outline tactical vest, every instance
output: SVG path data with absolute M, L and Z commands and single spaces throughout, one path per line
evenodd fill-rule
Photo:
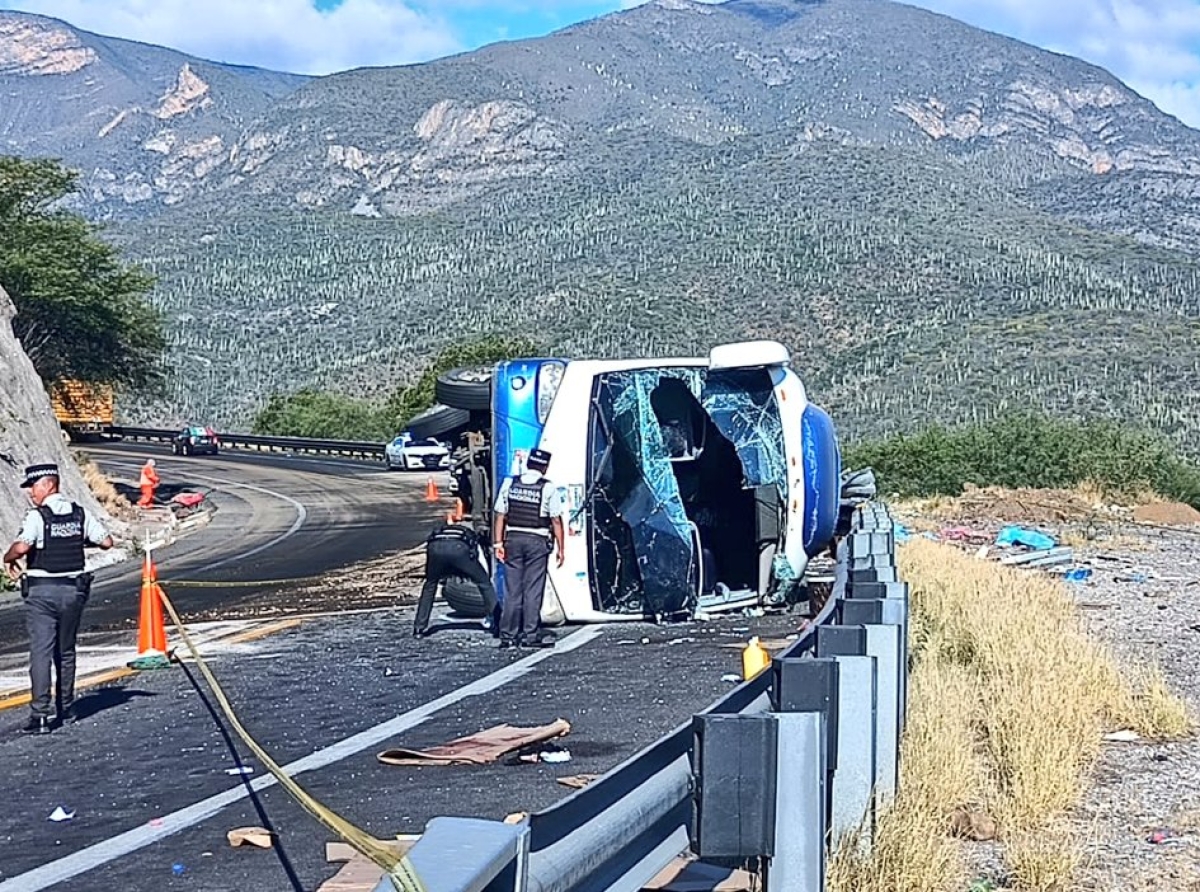
M 512 478 L 508 494 L 507 528 L 511 530 L 543 533 L 551 529 L 551 519 L 541 513 L 542 497 L 547 481 L 542 479 L 532 484 L 522 483 L 519 478 Z
M 28 568 L 54 575 L 82 573 L 85 567 L 84 548 L 85 543 L 84 510 L 72 502 L 72 511 L 68 514 L 55 514 L 45 505 L 37 509 L 43 520 L 43 546 L 31 549 L 28 558 Z

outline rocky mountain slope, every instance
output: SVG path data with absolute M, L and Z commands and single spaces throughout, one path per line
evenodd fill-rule
M 167 49 L 89 34 L 52 19 L 0 10 L 0 150 L 9 154 L 61 156 L 84 173 L 80 206 L 96 216 L 107 216 L 141 204 L 159 208 L 183 201 L 216 168 L 223 167 L 246 126 L 268 109 L 271 102 L 307 80 L 302 77 L 210 63 Z
M 6 384 L 0 391 L 0 540 L 4 549 L 15 537 L 29 505 L 26 491 L 20 488 L 24 466 L 49 460 L 58 463 L 63 475 L 62 484 L 64 492 L 86 509 L 104 518 L 104 513 L 89 491 L 64 443 L 47 394 L 31 363 L 13 334 L 11 322 L 15 312 L 10 297 L 0 287 L 0 377 Z
M 50 106 L 72 103 L 61 130 L 14 126 L 0 104 L 0 131 L 15 152 L 55 151 L 118 187 L 90 188 L 79 204 L 94 215 L 127 218 L 111 234 L 161 277 L 155 298 L 170 314 L 174 380 L 165 400 L 124 407 L 143 420 L 199 419 L 242 428 L 270 393 L 314 383 L 356 394 L 382 393 L 449 341 L 496 330 L 538 334 L 550 351 L 595 355 L 694 352 L 726 338 L 772 336 L 789 341 L 812 390 L 855 434 L 907 428 L 933 416 L 950 421 L 1035 403 L 1070 413 L 1126 416 L 1185 437 L 1200 406 L 1189 382 L 1200 369 L 1191 326 L 1198 307 L 1200 137 L 1099 68 L 888 0 L 731 0 L 719 5 L 657 0 L 534 40 L 506 43 L 424 65 L 352 71 L 304 82 L 210 65 L 165 51 L 94 37 L 47 20 L 0 14 L 44 35 L 18 71 L 0 61 L 0 94 L 15 95 L 35 80 Z M 82 99 L 89 67 L 123 76 L 119 99 Z M 134 77 L 132 58 L 155 59 L 157 80 Z M 38 143 L 11 143 L 17 131 L 45 133 Z M 15 54 L 0 29 L 0 60 Z

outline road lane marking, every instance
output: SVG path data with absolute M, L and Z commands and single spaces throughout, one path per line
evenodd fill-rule
M 297 517 L 289 529 L 275 538 L 248 551 L 240 552 L 204 566 L 201 570 L 211 570 L 239 560 L 253 556 L 269 548 L 276 546 L 292 536 L 305 524 L 308 514 L 307 508 L 299 501 L 289 496 L 267 488 L 245 483 L 228 483 L 219 478 L 189 472 L 188 477 L 217 484 L 219 489 L 226 490 L 238 488 L 245 489 L 274 497 L 291 505 L 296 511 Z M 128 470 L 140 470 L 137 468 L 117 462 L 108 462 L 108 464 Z
M 486 694 L 527 675 L 539 664 L 557 654 L 567 653 L 582 647 L 602 634 L 605 627 L 598 625 L 583 628 L 558 642 L 553 649 L 539 651 L 414 709 L 314 752 L 282 767 L 289 777 L 324 768 L 381 743 L 393 736 L 421 725 L 440 711 L 465 699 Z M 241 785 L 159 818 L 154 826 L 145 824 L 23 873 L 0 883 L 0 892 L 37 892 L 113 861 L 213 817 L 223 809 L 250 796 L 245 784 Z M 267 775 L 250 781 L 250 788 L 259 791 L 278 784 L 274 777 Z

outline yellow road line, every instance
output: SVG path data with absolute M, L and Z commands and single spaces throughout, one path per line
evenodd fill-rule
M 257 640 L 302 624 L 303 619 L 286 619 L 232 634 L 226 637 L 217 637 L 204 642 L 205 645 L 218 644 L 236 644 Z M 98 672 L 79 678 L 76 684 L 77 691 L 111 682 L 137 674 L 138 670 L 125 667 L 119 667 Z M 0 711 L 29 704 L 32 698 L 29 690 L 24 689 L 0 694 Z
M 136 670 L 125 667 L 120 667 L 94 673 L 78 679 L 76 685 L 77 690 L 100 685 L 136 674 Z M 32 699 L 30 691 L 24 690 L 0 695 L 0 711 L 19 706 L 28 705 Z

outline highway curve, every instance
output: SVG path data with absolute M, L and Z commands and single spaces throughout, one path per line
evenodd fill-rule
M 211 615 L 261 602 L 272 581 L 314 577 L 390 551 L 417 545 L 439 517 L 438 508 L 422 501 L 426 475 L 389 472 L 372 463 L 225 452 L 218 456 L 174 457 L 161 446 L 105 445 L 87 448 L 89 453 L 110 476 L 136 480 L 138 468 L 150 454 L 156 458 L 164 489 L 184 488 L 205 491 L 216 509 L 212 522 L 155 554 L 160 579 L 203 583 L 169 587 L 170 596 L 182 613 Z M 126 627 L 136 621 L 141 565 L 132 561 L 99 570 L 84 620 L 85 630 Z M 17 602 L 0 607 L 0 653 L 25 647 L 24 616 Z

